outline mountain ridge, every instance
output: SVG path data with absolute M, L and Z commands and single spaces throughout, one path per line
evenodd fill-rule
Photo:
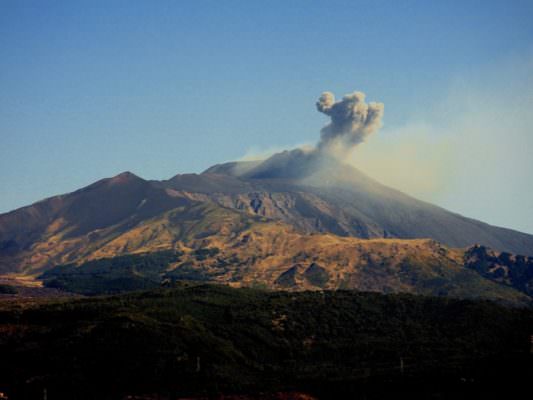
M 226 251 L 238 245 L 233 240 L 244 232 L 261 232 L 267 225 L 279 235 L 296 235 L 295 246 L 304 248 L 314 235 L 326 241 L 332 236 L 341 248 L 344 238 L 389 240 L 386 246 L 395 247 L 400 240 L 435 240 L 451 250 L 481 244 L 497 250 L 528 256 L 533 255 L 533 236 L 511 230 L 491 226 L 418 200 L 379 183 L 354 168 L 328 160 L 319 163 L 301 150 L 294 161 L 289 151 L 264 162 L 228 163 L 216 165 L 199 174 L 179 174 L 169 179 L 160 181 L 146 180 L 128 171 L 99 181 L 70 193 L 52 197 L 14 211 L 0 215 L 0 273 L 18 273 L 35 275 L 61 264 L 82 263 L 89 260 L 125 254 L 173 249 L 188 252 L 208 246 L 219 247 L 226 256 L 224 263 L 232 258 Z M 281 289 L 272 273 L 283 274 L 299 263 L 288 258 L 265 267 L 270 275 L 261 277 L 262 282 Z M 288 281 L 301 281 L 304 271 L 298 266 L 289 274 Z M 305 160 L 295 173 L 282 174 L 287 163 L 293 165 Z M 330 270 L 336 269 L 333 254 L 321 262 Z M 385 290 L 385 277 L 373 287 L 377 290 Z M 241 268 L 251 268 L 257 264 L 251 257 Z M 365 284 L 354 280 L 349 286 L 364 288 Z M 383 261 L 388 265 L 396 265 L 402 261 L 394 257 L 393 262 Z M 322 273 L 315 267 L 311 274 L 320 277 Z M 434 251 L 425 250 L 428 261 Z M 274 240 L 266 234 L 261 240 Z M 306 268 L 316 262 L 310 258 Z

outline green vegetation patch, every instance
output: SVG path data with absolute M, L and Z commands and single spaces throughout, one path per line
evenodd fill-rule
M 0 284 L 0 294 L 17 294 L 18 292 L 18 290 L 13 286 L 12 285 Z
M 296 275 L 298 271 L 298 265 L 295 265 L 289 269 L 278 276 L 274 283 L 279 286 L 283 288 L 291 288 L 296 286 L 297 284 L 296 279 Z
M 88 261 L 80 265 L 72 264 L 59 265 L 42 274 L 39 278 L 43 280 L 44 286 L 86 295 L 109 294 L 159 287 L 163 275 L 170 264 L 179 261 L 183 253 L 172 250 L 166 250 L 157 252 L 134 254 Z
M 216 247 L 212 247 L 214 248 L 201 248 L 194 251 L 194 255 L 196 259 L 196 260 L 201 261 L 211 258 L 217 255 L 220 251 L 220 249 Z
M 324 287 L 327 283 L 329 279 L 329 275 L 327 271 L 322 267 L 315 263 L 313 263 L 305 270 L 304 275 L 309 282 L 313 285 L 319 287 Z

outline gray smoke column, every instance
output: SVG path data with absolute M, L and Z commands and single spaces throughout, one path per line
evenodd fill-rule
M 321 130 L 321 139 L 318 145 L 318 149 L 320 150 L 349 152 L 354 146 L 364 141 L 367 136 L 377 131 L 382 125 L 382 119 L 384 112 L 384 104 L 375 102 L 366 103 L 365 100 L 366 95 L 362 92 L 355 92 L 345 95 L 342 100 L 336 101 L 334 95 L 330 92 L 324 92 L 320 97 L 316 105 L 319 111 L 331 117 L 331 122 Z

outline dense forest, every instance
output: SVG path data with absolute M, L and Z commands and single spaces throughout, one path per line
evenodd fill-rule
M 398 294 L 381 294 L 350 291 L 298 292 L 278 292 L 178 282 L 172 287 L 116 295 L 77 299 L 57 299 L 29 305 L 13 302 L 0 302 L 0 391 L 6 392 L 10 399 L 43 398 L 43 391 L 51 399 L 120 399 L 129 395 L 156 394 L 165 398 L 200 397 L 216 398 L 220 394 L 247 394 L 278 391 L 302 391 L 321 399 L 334 398 L 382 399 L 392 395 L 396 398 L 511 398 L 522 389 L 528 389 L 533 375 L 533 357 L 530 353 L 530 337 L 533 332 L 533 312 L 529 309 L 508 308 L 486 301 L 459 300 Z

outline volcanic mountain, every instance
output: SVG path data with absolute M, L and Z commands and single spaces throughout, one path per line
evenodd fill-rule
M 480 244 L 498 251 L 533 256 L 533 236 L 470 219 L 414 198 L 379 183 L 352 167 L 312 151 L 294 150 L 277 154 L 261 162 L 234 162 L 216 165 L 199 174 L 181 174 L 164 181 L 147 181 L 129 172 L 99 181 L 75 192 L 46 199 L 0 216 L 0 272 L 37 275 L 59 264 L 76 263 L 134 253 L 148 253 L 172 248 L 184 256 L 170 268 L 198 269 L 205 279 L 240 285 L 261 283 L 274 288 L 318 289 L 355 288 L 383 291 L 410 291 L 435 294 L 447 285 L 446 293 L 467 293 L 463 274 L 468 252 L 458 249 Z M 508 298 L 507 289 L 490 276 L 472 272 L 478 292 L 500 293 L 492 297 Z M 198 258 L 195 252 L 215 248 L 212 259 Z M 533 259 L 523 256 L 520 261 L 531 269 Z M 436 281 L 444 283 L 434 289 Z
M 333 158 L 317 157 L 315 153 L 306 153 L 300 149 L 277 154 L 263 162 L 231 163 L 212 166 L 197 178 L 206 183 L 205 189 L 197 186 L 180 174 L 161 185 L 178 191 L 204 193 L 213 201 L 220 205 L 280 220 L 307 232 L 325 232 L 343 236 L 352 236 L 362 238 L 432 238 L 450 247 L 465 247 L 478 243 L 498 250 L 521 254 L 533 255 L 533 236 L 508 229 L 497 227 L 450 212 L 444 209 L 411 197 L 399 191 L 380 184 L 356 169 Z M 225 186 L 224 190 L 213 190 L 215 183 Z

